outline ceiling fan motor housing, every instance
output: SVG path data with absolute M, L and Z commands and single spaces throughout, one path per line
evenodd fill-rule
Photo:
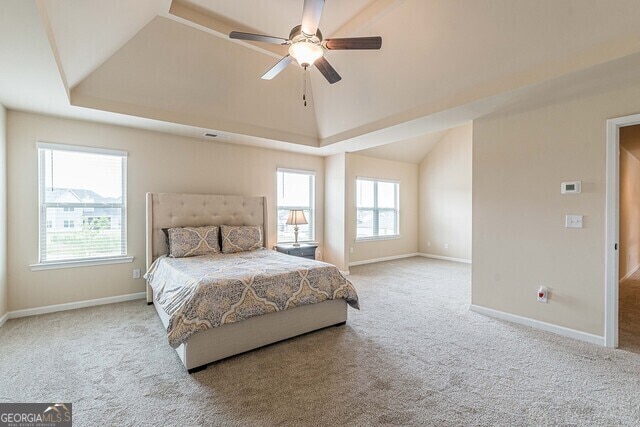
M 293 27 L 289 35 L 289 40 L 293 43 L 305 39 L 313 43 L 318 43 L 322 42 L 323 38 L 320 29 L 318 29 L 315 35 L 311 36 L 303 33 L 301 29 L 301 25 L 296 25 L 298 26 Z

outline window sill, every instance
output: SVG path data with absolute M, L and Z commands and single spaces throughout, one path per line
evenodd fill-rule
M 129 263 L 133 262 L 134 258 L 133 256 L 120 256 L 116 257 L 100 258 L 68 261 L 56 261 L 33 264 L 29 266 L 31 271 L 37 271 L 69 268 L 112 264 Z
M 355 242 L 368 242 L 372 241 L 389 240 L 393 240 L 400 239 L 403 237 L 400 235 L 390 235 L 388 236 L 381 236 L 365 237 L 357 238 L 356 237 Z

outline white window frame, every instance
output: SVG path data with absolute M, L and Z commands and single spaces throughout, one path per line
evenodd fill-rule
M 127 161 L 128 153 L 125 151 L 83 146 L 79 146 L 44 142 L 37 142 L 36 146 L 38 154 L 38 174 L 39 234 L 39 263 L 30 265 L 32 271 L 84 266 L 133 262 L 134 257 L 127 255 Z M 45 201 L 44 177 L 45 171 L 44 150 L 68 151 L 82 153 L 89 153 L 116 156 L 122 158 L 122 203 L 54 203 Z M 46 237 L 47 229 L 42 222 L 46 220 L 46 208 L 116 208 L 121 209 L 121 246 L 120 255 L 102 257 L 76 258 L 49 261 L 45 259 L 46 253 Z M 45 236 L 41 235 L 44 229 Z
M 356 177 L 356 188 L 355 195 L 356 215 L 355 222 L 356 236 L 355 241 L 388 240 L 401 238 L 400 229 L 400 181 L 394 180 L 365 177 Z M 379 182 L 396 184 L 395 191 L 395 208 L 378 208 L 378 195 L 377 186 Z M 357 212 L 360 210 L 373 211 L 374 219 L 374 236 L 358 237 L 357 234 Z M 374 201 L 374 205 L 372 208 L 366 207 L 358 208 L 358 192 L 357 185 L 358 181 L 368 181 L 374 183 L 373 193 Z M 380 211 L 396 211 L 395 232 L 397 233 L 389 235 L 378 235 L 379 231 L 379 217 Z
M 282 168 L 277 168 L 276 173 L 276 222 L 278 217 L 278 211 L 282 209 L 280 208 L 289 210 L 294 209 L 306 209 L 306 206 L 280 206 L 277 204 L 278 200 L 278 172 L 298 174 L 313 177 L 309 184 L 310 188 L 310 215 L 307 219 L 311 233 L 310 240 L 299 240 L 299 242 L 314 242 L 316 237 L 315 222 L 315 206 L 316 188 L 315 190 L 316 182 L 316 171 L 298 169 Z M 295 240 L 279 240 L 279 229 L 276 230 L 277 243 L 293 243 Z

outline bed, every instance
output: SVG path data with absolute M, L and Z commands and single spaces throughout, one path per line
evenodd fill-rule
M 162 228 L 220 225 L 249 225 L 262 227 L 263 242 L 267 242 L 268 230 L 266 198 L 231 195 L 205 195 L 158 193 L 146 193 L 147 219 L 147 301 L 153 304 L 163 324 L 168 331 L 168 340 L 189 373 L 205 368 L 210 363 L 302 334 L 331 326 L 344 325 L 347 319 L 347 304 L 357 307 L 357 295 L 347 280 L 331 265 L 278 253 L 265 248 L 245 253 L 227 255 L 217 254 L 187 258 L 167 258 L 166 236 Z M 300 289 L 301 296 L 277 299 L 272 288 L 261 295 L 251 294 L 260 297 L 271 295 L 268 302 L 262 298 L 253 298 L 249 308 L 231 309 L 210 296 L 200 298 L 189 306 L 179 294 L 194 293 L 196 281 L 200 289 L 217 289 L 221 283 L 228 286 L 228 293 L 236 292 L 229 283 L 245 280 L 240 276 L 247 272 L 265 282 L 285 284 L 295 275 L 305 275 L 300 283 L 311 283 L 312 277 L 338 274 L 329 289 L 322 279 L 313 286 L 313 292 Z M 260 299 L 264 302 L 257 305 L 256 299 Z M 210 282 L 202 281 L 205 275 Z

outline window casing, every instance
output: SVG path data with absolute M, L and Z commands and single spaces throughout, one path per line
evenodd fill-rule
M 286 169 L 277 169 L 277 217 L 278 243 L 294 242 L 294 225 L 286 225 L 287 218 L 291 209 L 303 209 L 308 225 L 298 225 L 299 231 L 298 242 L 313 241 L 315 237 L 315 172 L 309 171 Z
M 124 257 L 127 252 L 126 225 L 126 188 L 127 152 L 58 144 L 38 143 L 39 173 L 40 243 L 40 264 L 48 264 L 117 259 Z
M 399 237 L 399 182 L 366 178 L 356 178 L 356 240 L 366 240 Z

